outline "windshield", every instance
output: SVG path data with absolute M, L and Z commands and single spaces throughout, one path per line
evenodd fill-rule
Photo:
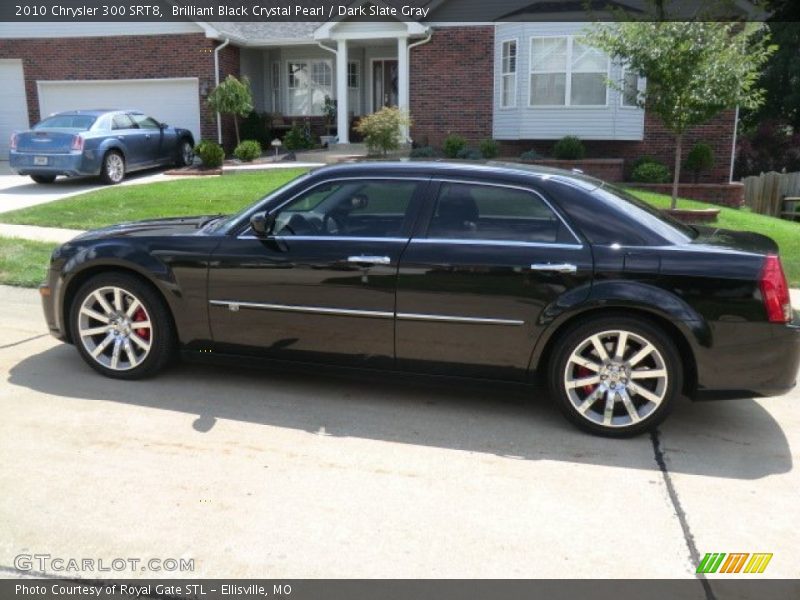
M 669 216 L 660 210 L 643 201 L 625 190 L 606 183 L 602 187 L 595 189 L 591 193 L 614 205 L 648 227 L 662 237 L 672 243 L 683 243 L 696 238 L 698 234 L 697 230 Z
M 33 129 L 67 129 L 88 130 L 92 126 L 96 119 L 96 117 L 88 115 L 54 115 L 43 120 L 34 126 Z
M 286 190 L 299 184 L 310 177 L 311 171 L 299 175 L 270 193 L 247 206 L 239 212 L 224 219 L 211 224 L 214 231 L 221 231 L 228 232 L 243 222 L 255 208 L 284 193 Z

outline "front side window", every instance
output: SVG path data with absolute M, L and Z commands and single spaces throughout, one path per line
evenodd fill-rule
M 416 181 L 358 180 L 354 181 L 336 181 L 317 186 L 300 196 L 278 211 L 273 231 L 276 236 L 316 236 L 385 238 L 401 236 L 411 200 L 418 186 Z
M 288 114 L 295 116 L 319 116 L 323 114 L 325 96 L 332 96 L 332 67 L 329 61 L 316 61 L 288 62 L 288 85 L 289 99 Z
M 516 105 L 516 80 L 517 58 L 517 43 L 515 40 L 507 41 L 502 44 L 502 59 L 501 72 L 502 84 L 501 88 L 502 92 L 501 105 L 504 108 L 512 107 Z
M 607 92 L 606 80 L 608 72 L 608 57 L 599 50 L 583 43 L 582 37 L 535 37 L 531 39 L 530 106 L 605 106 L 607 102 Z
M 155 119 L 139 114 L 132 114 L 130 116 L 134 123 L 141 129 L 159 129 L 160 127 L 159 123 Z
M 529 191 L 505 187 L 458 183 L 443 183 L 440 189 L 436 207 L 427 232 L 427 237 L 433 239 L 475 240 L 538 243 L 575 242 L 554 212 L 539 196 Z

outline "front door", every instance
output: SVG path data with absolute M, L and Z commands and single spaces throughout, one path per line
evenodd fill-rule
M 373 100 L 373 112 L 377 112 L 380 108 L 398 105 L 398 60 L 376 60 L 372 62 Z
M 394 312 L 397 266 L 409 238 L 424 180 L 343 179 L 319 183 L 275 211 L 274 234 L 259 238 L 251 231 L 224 240 L 213 255 L 209 275 L 209 311 L 213 340 L 221 351 L 264 355 L 268 357 L 385 367 L 394 366 Z
M 444 181 L 439 184 L 436 202 L 428 209 L 429 218 L 421 217 L 423 228 L 416 231 L 402 257 L 398 276 L 396 349 L 398 366 L 412 370 L 490 378 L 523 379 L 536 341 L 543 329 L 549 309 L 568 298 L 577 303 L 589 294 L 593 267 L 591 250 L 575 236 L 565 223 L 539 194 L 527 189 L 496 185 Z

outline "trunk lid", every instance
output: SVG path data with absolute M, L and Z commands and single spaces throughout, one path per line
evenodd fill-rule
M 38 129 L 17 134 L 17 152 L 40 154 L 59 153 L 69 153 L 75 136 L 80 133 L 80 129 L 60 129 L 56 130 L 50 129 Z
M 714 247 L 763 255 L 778 254 L 779 248 L 775 241 L 764 235 L 751 232 L 730 230 L 704 226 L 696 226 L 695 228 L 698 232 L 698 236 L 691 243 L 695 245 L 705 245 Z

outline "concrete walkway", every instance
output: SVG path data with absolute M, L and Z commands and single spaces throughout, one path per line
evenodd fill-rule
M 57 243 L 64 243 L 85 231 L 81 230 L 45 227 L 25 225 L 7 224 L 0 223 L 0 237 L 18 238 L 30 240 Z

